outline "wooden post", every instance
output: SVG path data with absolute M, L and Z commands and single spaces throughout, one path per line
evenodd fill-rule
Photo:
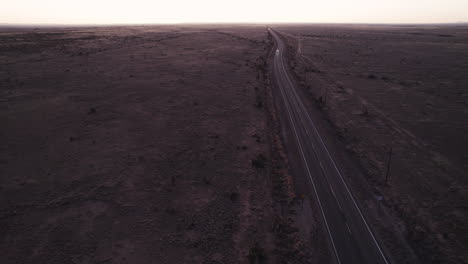
M 391 160 L 392 156 L 392 147 L 390 147 L 390 149 L 388 153 L 389 157 L 388 158 L 387 167 L 385 179 L 385 185 L 387 185 L 390 169 Z
M 301 34 L 299 35 L 298 46 L 298 55 L 301 54 L 302 50 L 301 52 L 302 47 L 301 42 Z

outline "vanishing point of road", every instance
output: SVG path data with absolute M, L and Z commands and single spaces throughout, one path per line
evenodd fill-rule
M 329 240 L 329 244 L 336 262 L 340 264 L 351 263 L 388 264 L 389 262 L 371 228 L 367 222 L 362 210 L 352 193 L 333 156 L 332 151 L 328 148 L 313 119 L 304 105 L 285 67 L 285 45 L 277 33 L 269 28 L 269 30 L 276 43 L 273 53 L 273 72 L 275 84 L 274 96 L 282 97 L 280 109 L 284 109 L 284 117 L 287 121 L 288 135 L 293 137 L 298 151 L 297 156 L 304 167 L 306 176 L 310 181 L 310 189 L 312 196 L 316 201 Z

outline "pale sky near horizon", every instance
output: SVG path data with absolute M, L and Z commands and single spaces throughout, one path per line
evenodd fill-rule
M 196 1 L 180 0 L 169 0 L 165 1 L 153 0 L 83 0 L 79 1 L 61 0 L 0 0 L 0 23 L 23 24 L 122 24 L 159 23 L 250 22 L 264 23 L 273 22 L 307 22 L 330 23 L 439 23 L 468 22 L 468 0 L 320 0 L 256 0 L 200 0 Z

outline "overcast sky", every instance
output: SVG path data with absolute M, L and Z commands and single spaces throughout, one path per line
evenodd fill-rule
M 433 23 L 456 22 L 468 22 L 468 0 L 300 0 L 190 0 L 83 0 L 0 0 L 0 23 L 44 23 L 67 24 L 152 23 L 214 22 L 298 22 L 351 23 Z

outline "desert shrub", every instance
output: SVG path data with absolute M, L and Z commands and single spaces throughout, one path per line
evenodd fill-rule
M 369 116 L 369 112 L 367 107 L 366 105 L 362 105 L 362 113 L 361 113 L 362 115 L 367 117 Z
M 89 115 L 94 114 L 96 113 L 96 109 L 94 108 L 90 108 L 88 112 Z
M 256 98 L 256 107 L 258 108 L 262 108 L 263 106 L 263 102 L 261 96 L 257 95 Z
M 234 202 L 238 200 L 239 198 L 239 194 L 236 192 L 231 192 L 229 196 L 231 201 Z
M 266 256 L 264 251 L 257 242 L 250 250 L 248 255 L 249 261 L 250 264 L 259 264 L 266 263 Z
M 211 183 L 207 176 L 204 176 L 203 179 L 204 184 L 208 185 L 212 184 Z
M 316 102 L 318 107 L 321 108 L 325 107 L 326 101 L 326 97 L 322 96 L 318 96 L 318 98 L 317 96 L 315 100 Z
M 176 209 L 172 207 L 166 207 L 165 212 L 170 215 L 175 215 L 176 213 Z
M 253 167 L 258 168 L 265 168 L 266 160 L 265 156 L 262 154 L 258 154 L 256 158 L 251 161 Z

